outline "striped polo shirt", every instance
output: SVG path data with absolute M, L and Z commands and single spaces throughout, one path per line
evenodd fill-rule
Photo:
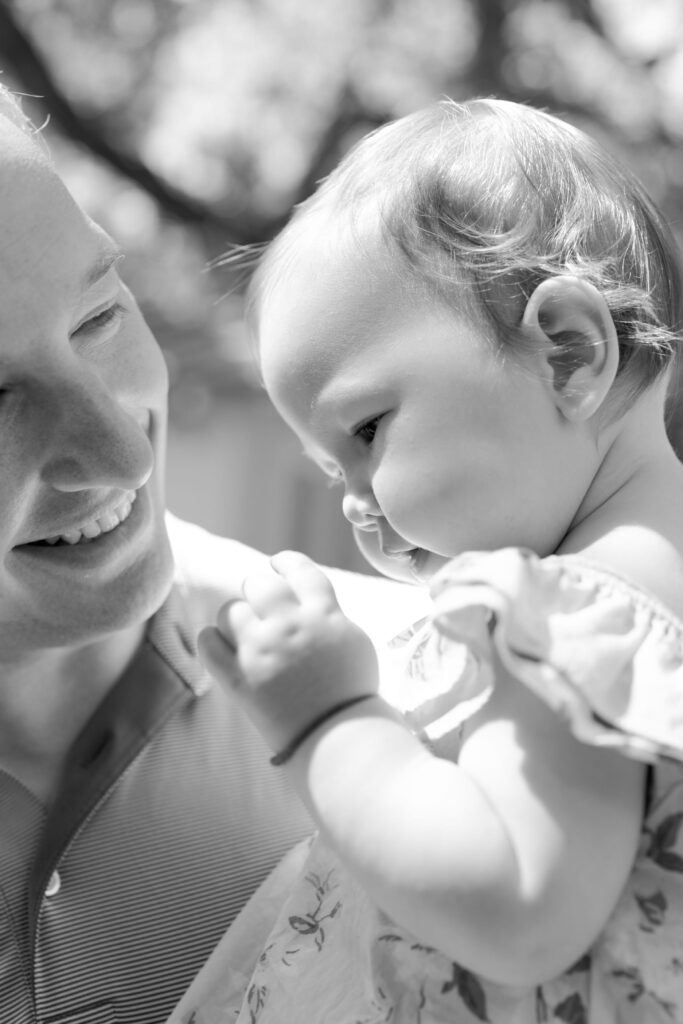
M 161 1024 L 240 908 L 287 848 L 312 829 L 299 803 L 286 787 L 283 774 L 271 767 L 260 739 L 219 685 L 209 683 L 195 656 L 196 629 L 212 620 L 222 595 L 214 582 L 202 582 L 202 572 L 211 562 L 210 576 L 248 550 L 224 540 L 212 545 L 207 535 L 172 522 L 172 538 L 178 559 L 178 580 L 167 603 L 152 620 L 136 658 L 93 716 L 71 750 L 59 796 L 49 812 L 13 778 L 0 772 L 0 1023 L 13 1024 Z M 198 555 L 193 558 L 192 539 L 198 539 Z

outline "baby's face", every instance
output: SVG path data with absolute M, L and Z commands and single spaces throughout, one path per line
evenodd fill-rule
M 426 580 L 450 558 L 466 550 L 487 550 L 508 546 L 528 546 L 545 555 L 554 550 L 569 526 L 584 490 L 574 442 L 558 416 L 546 386 L 509 354 L 504 357 L 483 321 L 469 313 L 457 313 L 434 299 L 423 286 L 406 283 L 405 274 L 378 244 L 360 254 L 349 245 L 333 245 L 328 234 L 320 234 L 321 242 L 301 247 L 294 260 L 275 281 L 260 310 L 259 335 L 262 372 L 271 400 L 324 473 L 339 482 L 343 510 L 368 561 L 390 577 Z

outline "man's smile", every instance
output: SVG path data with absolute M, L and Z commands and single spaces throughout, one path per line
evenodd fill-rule
M 89 514 L 87 518 L 82 518 L 64 526 L 60 524 L 59 531 L 31 543 L 46 544 L 51 546 L 61 543 L 72 545 L 93 540 L 104 534 L 109 533 L 126 520 L 130 514 L 137 495 L 137 491 L 129 490 L 115 505 L 95 514 Z
M 138 559 L 154 523 L 148 486 L 144 486 L 137 491 L 129 491 L 98 515 L 71 517 L 70 523 L 58 526 L 60 532 L 16 546 L 9 552 L 7 565 L 15 565 L 13 572 L 22 575 L 27 572 L 47 574 L 69 572 L 100 571 L 106 567 L 108 572 Z

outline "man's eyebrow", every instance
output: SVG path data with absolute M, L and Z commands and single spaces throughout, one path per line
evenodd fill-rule
M 88 270 L 83 279 L 83 291 L 91 287 L 107 274 L 114 264 L 124 257 L 124 253 L 120 248 L 112 244 L 102 251 L 95 262 Z

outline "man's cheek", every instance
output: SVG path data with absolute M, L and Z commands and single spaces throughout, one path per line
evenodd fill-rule
M 138 323 L 131 323 L 121 341 L 119 353 L 119 379 L 121 387 L 127 390 L 131 398 L 143 405 L 160 410 L 165 409 L 168 396 L 169 384 L 168 368 L 162 352 L 141 316 L 137 313 Z

